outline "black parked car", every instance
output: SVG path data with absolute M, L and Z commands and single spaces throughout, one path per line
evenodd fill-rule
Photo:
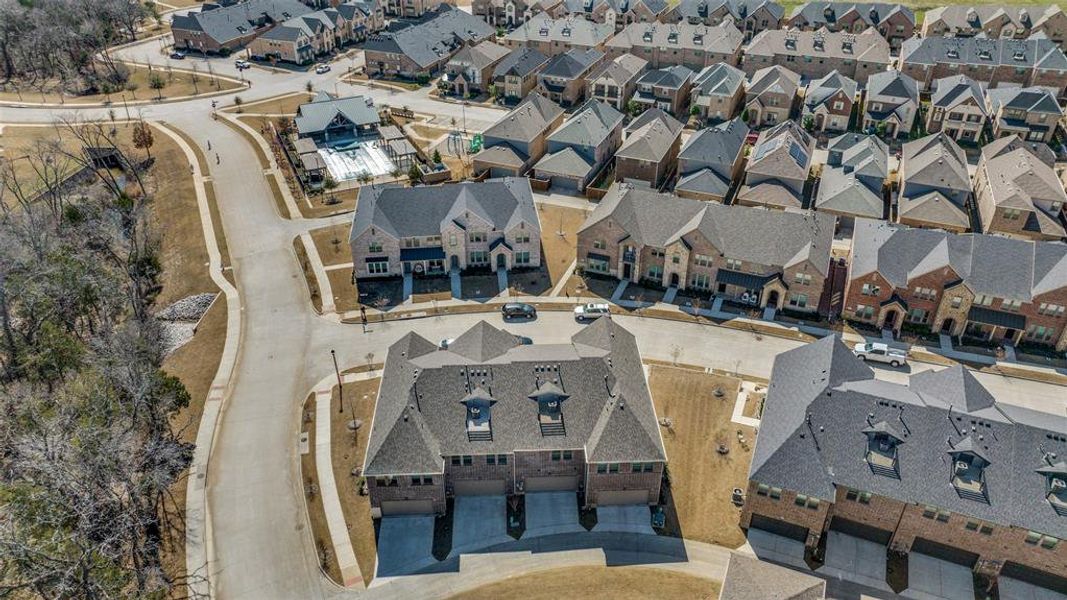
M 534 318 L 536 315 L 536 309 L 533 305 L 524 303 L 506 303 L 501 308 L 502 315 L 505 319 L 512 318 Z

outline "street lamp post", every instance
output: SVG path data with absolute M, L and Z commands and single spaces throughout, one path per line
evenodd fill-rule
M 336 357 L 335 350 L 331 349 L 330 351 L 334 366 L 337 379 L 337 383 L 339 392 L 339 413 L 343 414 L 344 410 L 343 391 L 343 387 Z

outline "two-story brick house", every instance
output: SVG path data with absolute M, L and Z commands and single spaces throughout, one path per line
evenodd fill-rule
M 535 268 L 541 264 L 540 226 L 528 179 L 522 178 L 503 178 L 484 181 L 410 188 L 375 186 L 362 186 L 349 238 L 353 262 L 353 279 L 385 278 L 406 275 L 431 275 L 472 268 L 498 269 Z
M 752 540 L 779 536 L 802 542 L 807 551 L 827 558 L 824 576 L 834 577 L 830 557 L 865 555 L 863 576 L 884 589 L 901 580 L 899 570 L 911 571 L 912 586 L 921 570 L 964 568 L 950 594 L 969 597 L 974 573 L 1008 590 L 1008 578 L 1054 591 L 1067 587 L 1067 504 L 1064 481 L 1067 466 L 1061 457 L 1067 449 L 1067 424 L 1062 417 L 999 402 L 963 365 L 912 374 L 904 384 L 880 379 L 833 335 L 776 356 L 752 461 L 741 523 Z M 887 578 L 889 558 L 898 572 Z
M 533 48 L 520 47 L 513 50 L 495 66 L 493 73 L 493 79 L 496 86 L 498 95 L 503 97 L 505 103 L 512 104 L 520 101 L 533 91 L 537 83 L 537 75 L 548 63 L 549 57 Z
M 686 119 L 688 112 L 689 93 L 695 73 L 685 66 L 676 65 L 674 66 L 646 71 L 637 81 L 632 100 L 644 109 L 654 107 L 666 112 L 680 119 Z
M 665 23 L 677 23 L 682 22 L 715 26 L 725 22 L 732 22 L 743 34 L 744 41 L 748 42 L 755 35 L 767 29 L 779 29 L 785 12 L 780 4 L 771 0 L 680 0 L 660 20 Z
M 523 46 L 533 48 L 550 57 L 565 53 L 573 49 L 580 50 L 604 50 L 604 45 L 614 33 L 614 26 L 610 24 L 592 22 L 579 17 L 567 17 L 553 18 L 546 13 L 540 13 L 517 27 L 503 38 L 502 44 L 511 49 Z
M 666 12 L 669 5 L 666 0 L 564 0 L 563 5 L 565 13 L 569 16 L 583 18 L 598 23 L 607 23 L 612 25 L 615 31 L 619 31 L 631 23 L 650 22 L 658 22 Z
M 1027 88 L 1003 88 L 986 90 L 986 107 L 992 126 L 993 137 L 1014 135 L 1031 142 L 1050 142 L 1064 113 L 1054 93 L 1047 88 L 1041 87 L 1029 87 Z
M 587 97 L 610 105 L 620 111 L 625 111 L 627 102 L 633 94 L 636 88 L 638 78 L 647 70 L 648 62 L 642 58 L 629 54 L 625 54 L 603 62 L 589 75 L 586 93 Z
M 362 2 L 347 2 L 336 6 L 287 19 L 251 41 L 248 46 L 249 53 L 255 58 L 276 60 L 300 65 L 309 64 L 317 58 L 348 44 L 365 39 L 367 35 L 381 31 L 385 26 L 383 9 L 377 1 L 368 1 Z
M 758 70 L 774 65 L 783 66 L 810 80 L 820 78 L 835 70 L 865 86 L 870 75 L 884 71 L 891 62 L 889 43 L 873 28 L 857 34 L 848 32 L 781 30 L 767 30 L 755 36 L 746 49 L 742 69 L 751 76 Z
M 983 231 L 1036 240 L 1059 240 L 1067 236 L 1063 225 L 1064 207 L 1067 202 L 1067 194 L 1055 170 L 1055 156 L 1046 145 L 1039 143 L 1025 143 L 1014 135 L 998 139 L 984 146 L 975 176 L 975 200 Z
M 621 146 L 624 115 L 607 104 L 590 99 L 547 138 L 547 153 L 534 165 L 534 177 L 549 181 L 552 188 L 582 192 Z
M 724 203 L 732 190 L 739 184 L 743 169 L 745 140 L 749 132 L 747 125 L 739 117 L 701 130 L 690 136 L 680 151 L 678 162 L 679 177 L 673 190 L 679 197 Z
M 899 168 L 899 189 L 897 197 L 897 221 L 903 224 L 918 227 L 934 227 L 956 232 L 968 231 L 973 227 L 972 214 L 971 182 L 965 154 L 962 149 L 945 131 L 904 143 Z
M 657 107 L 646 111 L 624 128 L 624 142 L 615 153 L 616 181 L 642 181 L 657 189 L 675 169 L 680 147 L 683 124 Z
M 584 100 L 589 76 L 605 58 L 605 54 L 599 50 L 591 49 L 585 50 L 573 49 L 557 55 L 537 74 L 537 91 L 552 101 L 564 107 L 578 106 Z
M 745 183 L 739 190 L 734 202 L 745 205 L 782 209 L 801 209 L 805 202 L 805 189 L 811 167 L 812 156 L 815 149 L 815 139 L 792 120 L 787 120 L 770 129 L 762 130 L 747 161 Z
M 765 210 L 681 198 L 626 184 L 614 184 L 578 231 L 577 239 L 577 263 L 585 272 L 653 285 L 694 291 L 760 306 L 771 306 L 809 313 L 817 311 L 828 271 L 833 234 L 833 218 L 827 215 Z
M 935 80 L 962 73 L 992 89 L 1001 87 L 1034 86 L 1051 87 L 1061 98 L 1067 88 L 1067 57 L 1056 42 L 1049 39 L 1035 38 L 1020 40 L 1006 39 L 926 37 L 906 39 L 901 50 L 900 69 L 918 81 L 924 91 L 930 90 Z
M 481 174 L 488 170 L 490 177 L 524 176 L 546 151 L 548 135 L 562 123 L 564 115 L 563 109 L 539 94 L 533 92 L 504 117 L 483 132 L 483 149 L 473 157 L 474 174 Z
M 709 122 L 720 122 L 731 119 L 737 114 L 745 95 L 745 75 L 743 71 L 724 63 L 717 63 L 703 69 L 695 76 L 691 93 L 691 103 L 698 107 L 700 117 Z
M 805 3 L 795 8 L 792 14 L 783 21 L 783 27 L 814 31 L 825 28 L 830 31 L 839 31 L 859 33 L 869 28 L 876 29 L 880 35 L 886 39 L 892 48 L 899 48 L 904 40 L 913 36 L 916 24 L 914 12 L 902 4 L 834 2 L 817 1 Z
M 844 317 L 872 326 L 898 331 L 906 321 L 916 327 L 953 335 L 1014 344 L 1025 342 L 1053 346 L 1059 351 L 1067 350 L 1067 320 L 1063 317 L 1067 303 L 1067 246 L 1062 243 L 1031 241 L 986 234 L 953 234 L 944 231 L 898 227 L 881 221 L 858 219 L 849 261 L 850 265 L 843 312 Z
M 814 131 L 842 132 L 847 129 L 852 109 L 857 97 L 858 86 L 855 81 L 835 71 L 831 71 L 826 76 L 809 82 L 803 100 L 803 120 L 810 118 Z
M 790 120 L 800 87 L 800 75 L 782 66 L 775 65 L 756 71 L 746 83 L 745 102 L 742 115 L 747 118 L 748 125 L 753 128 L 772 126 Z
M 868 82 L 862 117 L 862 129 L 871 133 L 884 129 L 884 136 L 891 138 L 906 137 L 911 131 L 919 111 L 919 91 L 917 82 L 911 77 L 894 69 L 871 75 Z
M 554 19 L 565 15 L 565 7 L 562 0 L 471 0 L 472 14 L 481 18 L 491 25 L 503 27 L 513 27 L 526 21 L 538 14 L 545 13 Z
M 508 56 L 509 52 L 506 48 L 487 40 L 477 44 L 466 46 L 457 52 L 445 65 L 445 75 L 443 83 L 451 93 L 460 96 L 474 95 L 488 91 L 488 87 L 493 83 L 493 73 L 495 66 Z
M 666 456 L 635 337 L 610 319 L 601 319 L 573 335 L 568 344 L 521 345 L 515 336 L 481 321 L 442 349 L 415 333 L 409 333 L 391 346 L 386 357 L 363 469 L 367 481 L 372 518 L 406 514 L 445 513 L 447 498 L 474 495 L 522 496 L 544 492 L 575 491 L 585 507 L 658 503 Z
M 927 112 L 926 129 L 930 134 L 944 130 L 946 134 L 957 141 L 975 142 L 979 139 L 987 121 L 987 115 L 985 93 L 977 82 L 965 75 L 960 74 L 936 80 L 934 83 L 930 106 Z
M 839 229 L 851 232 L 854 219 L 858 217 L 882 219 L 886 212 L 886 184 L 888 173 L 888 146 L 875 136 L 852 133 L 845 133 L 828 141 L 828 160 L 823 169 L 817 195 L 814 202 L 814 209 L 837 215 Z
M 712 26 L 683 22 L 674 24 L 654 23 L 635 23 L 628 26 L 606 43 L 605 51 L 613 58 L 628 53 L 646 59 L 652 69 L 681 65 L 697 72 L 709 65 L 721 62 L 735 66 L 739 64 L 743 36 L 732 23 L 726 22 Z
M 441 4 L 434 9 L 424 14 L 422 21 L 399 30 L 387 31 L 369 36 L 364 45 L 365 67 L 369 75 L 399 76 L 409 78 L 428 77 L 441 71 L 451 56 L 468 44 L 475 44 L 493 37 L 496 31 L 483 21 L 448 4 Z

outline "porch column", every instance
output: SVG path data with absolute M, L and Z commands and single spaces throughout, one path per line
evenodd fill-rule
M 991 326 L 989 335 L 987 339 L 987 341 L 991 341 L 994 339 L 995 333 L 997 329 L 997 326 L 993 325 L 994 326 Z

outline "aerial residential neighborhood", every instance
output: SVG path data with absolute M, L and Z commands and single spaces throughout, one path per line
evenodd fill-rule
M 45 0 L 0 6 L 0 578 L 12 598 L 313 598 L 821 600 L 1067 600 L 1067 17 L 1059 5 L 749 0 Z

